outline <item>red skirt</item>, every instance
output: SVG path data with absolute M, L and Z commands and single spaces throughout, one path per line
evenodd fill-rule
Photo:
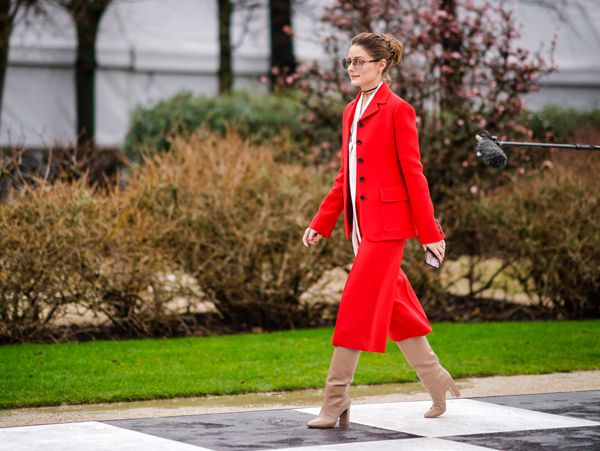
M 338 311 L 332 342 L 333 346 L 340 346 L 365 351 L 385 353 L 388 337 L 394 341 L 428 334 L 433 329 L 406 275 L 402 270 L 401 266 L 406 240 L 371 241 L 363 236 L 343 291 Z

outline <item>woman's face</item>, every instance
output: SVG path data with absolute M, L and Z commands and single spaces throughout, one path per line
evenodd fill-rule
M 353 62 L 358 59 L 362 59 L 363 63 L 362 67 L 358 70 L 354 64 L 350 65 L 347 70 L 351 80 L 351 85 L 361 87 L 361 89 L 368 89 L 376 86 L 381 79 L 382 73 L 387 63 L 385 59 L 380 60 L 373 62 L 369 61 L 374 59 L 362 46 L 356 45 L 352 45 L 349 50 L 347 55 Z

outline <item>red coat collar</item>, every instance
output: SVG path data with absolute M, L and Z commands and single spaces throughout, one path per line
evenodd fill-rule
M 387 83 L 383 82 L 375 94 L 374 97 L 366 109 L 361 116 L 360 120 L 362 121 L 379 111 L 379 105 L 386 103 L 391 93 L 391 89 L 389 87 Z M 346 119 L 348 123 L 348 128 L 351 124 L 352 118 L 353 118 L 357 103 L 361 94 L 360 90 L 354 99 L 350 102 L 348 111 L 348 115 Z

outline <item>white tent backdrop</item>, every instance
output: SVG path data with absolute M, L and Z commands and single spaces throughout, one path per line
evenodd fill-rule
M 98 144 L 105 146 L 121 146 L 126 132 L 132 108 L 167 98 L 184 89 L 198 94 L 215 95 L 218 90 L 218 29 L 216 0 L 114 0 L 101 21 L 97 49 L 99 67 L 96 76 L 96 136 Z M 0 128 L 0 145 L 44 146 L 58 142 L 72 142 L 75 138 L 75 94 L 74 89 L 75 29 L 68 14 L 61 9 L 48 7 L 45 16 L 18 19 L 11 41 Z M 543 40 L 547 45 L 556 29 L 560 32 L 556 56 L 560 72 L 544 79 L 541 91 L 526 97 L 526 107 L 536 109 L 547 103 L 589 108 L 600 105 L 600 2 L 596 0 L 581 0 L 564 12 L 569 22 L 561 24 L 551 11 L 514 0 L 519 19 L 524 26 L 521 44 L 534 51 Z M 262 0 L 261 6 L 253 11 L 237 11 L 233 19 L 235 88 L 246 88 L 266 92 L 266 88 L 257 82 L 257 76 L 267 73 L 269 60 L 268 0 Z M 328 0 L 302 0 L 296 3 L 293 24 L 296 56 L 301 59 L 321 58 L 320 36 L 324 31 L 319 19 Z

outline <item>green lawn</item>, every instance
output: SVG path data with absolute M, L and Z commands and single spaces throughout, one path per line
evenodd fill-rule
M 82 343 L 5 345 L 0 347 L 0 408 L 131 400 L 293 389 L 323 386 L 332 350 L 331 342 L 332 328 L 320 328 L 271 333 L 205 337 L 86 342 Z M 435 322 L 429 340 L 444 366 L 457 378 L 473 376 L 527 374 L 596 369 L 600 368 L 600 321 L 506 322 L 459 324 Z M 406 362 L 396 345 L 390 341 L 385 354 L 364 352 L 361 356 L 355 377 L 354 384 L 374 384 L 417 380 L 416 375 Z

